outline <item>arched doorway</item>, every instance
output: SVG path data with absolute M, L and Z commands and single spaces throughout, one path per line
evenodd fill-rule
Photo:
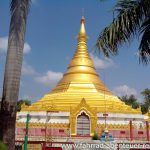
M 86 112 L 82 112 L 79 116 L 78 114 L 77 121 L 77 135 L 86 136 L 86 135 L 90 135 L 90 121 L 89 116 L 84 113 Z

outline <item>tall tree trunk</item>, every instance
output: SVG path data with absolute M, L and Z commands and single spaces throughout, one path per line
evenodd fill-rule
M 8 146 L 9 150 L 14 150 L 15 148 L 15 131 L 16 111 L 16 106 L 18 98 L 20 81 L 21 71 L 23 56 L 24 39 L 25 35 L 26 23 L 29 5 L 29 0 L 11 0 L 11 9 L 10 7 L 11 13 L 11 18 L 9 34 L 8 45 L 7 55 L 6 59 L 5 70 L 3 86 L 3 91 L 1 108 L 0 117 L 0 140 L 1 140 Z

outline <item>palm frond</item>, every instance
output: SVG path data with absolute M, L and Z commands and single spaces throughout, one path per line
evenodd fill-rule
M 142 25 L 140 29 L 140 33 L 142 34 L 141 42 L 139 47 L 139 51 L 140 61 L 142 61 L 142 62 L 147 64 L 150 60 L 150 17 L 146 19 L 145 20 Z
M 126 42 L 130 42 L 131 38 L 139 33 L 136 31 L 139 29 L 143 21 L 147 15 L 149 11 L 150 5 L 150 1 L 148 0 L 120 0 L 115 7 L 114 11 L 118 14 L 117 15 L 114 19 L 112 23 L 101 32 L 97 40 L 96 45 L 96 46 L 98 50 L 103 52 L 105 56 L 109 57 L 111 53 L 111 55 L 116 55 L 118 52 L 118 47 L 124 43 Z

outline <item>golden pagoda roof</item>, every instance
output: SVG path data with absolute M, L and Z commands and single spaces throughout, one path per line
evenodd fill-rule
M 88 52 L 87 43 L 87 37 L 85 29 L 85 24 L 84 26 L 85 20 L 83 16 L 81 19 L 81 25 L 79 33 L 77 38 L 78 40 L 76 51 L 69 65 L 67 70 L 62 79 L 52 91 L 51 93 L 68 92 L 73 90 L 73 92 L 78 92 L 82 90 L 82 91 L 87 92 L 98 92 L 105 93 L 111 95 L 111 92 L 109 91 L 101 80 L 99 76 L 96 72 L 93 62 Z
M 45 95 L 39 100 L 28 107 L 24 107 L 23 106 L 22 111 L 27 110 L 31 111 L 44 110 L 49 111 L 47 110 L 69 111 L 72 107 L 76 107 L 81 101 L 84 98 L 87 104 L 92 108 L 96 108 L 98 112 L 103 112 L 107 111 L 111 112 L 130 113 L 140 113 L 140 109 L 135 110 L 128 106 L 111 93 L 109 90 L 102 81 L 99 75 L 98 75 L 94 66 L 93 60 L 91 58 L 88 51 L 87 44 L 87 39 L 88 39 L 85 28 L 85 20 L 82 16 L 80 25 L 81 24 L 79 33 L 77 39 L 77 46 L 76 51 L 68 67 L 66 72 L 64 73 L 63 77 L 56 86 L 51 92 Z

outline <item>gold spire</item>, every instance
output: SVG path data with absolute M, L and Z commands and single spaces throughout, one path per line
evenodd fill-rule
M 100 79 L 97 73 L 96 72 L 93 62 L 89 54 L 87 46 L 87 37 L 85 27 L 85 20 L 83 16 L 82 17 L 80 23 L 80 29 L 77 40 L 78 40 L 77 45 L 76 51 L 70 63 L 66 72 L 63 77 L 63 78 L 53 90 L 52 92 L 57 92 L 73 90 L 75 92 L 80 91 L 81 89 L 85 92 L 86 91 L 90 92 L 92 91 L 99 92 L 97 91 L 102 92 L 106 91 L 107 94 L 111 94 L 109 90 L 108 90 Z M 74 87 L 75 85 L 75 89 Z
M 83 24 L 85 24 L 85 20 L 84 16 L 82 16 L 81 21 L 81 25 L 80 29 L 79 36 L 85 36 L 86 37 L 85 25 Z

